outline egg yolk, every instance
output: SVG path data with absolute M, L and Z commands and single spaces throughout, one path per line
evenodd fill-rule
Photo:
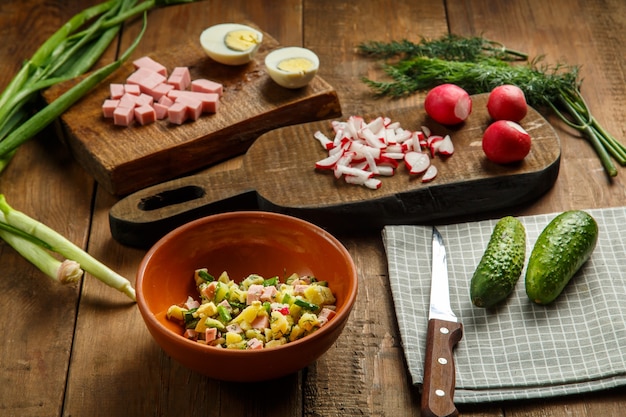
M 303 73 L 313 68 L 313 62 L 308 59 L 304 58 L 296 57 L 298 58 L 290 58 L 283 60 L 278 63 L 277 68 L 283 71 L 294 73 Z
M 255 33 L 248 30 L 236 30 L 227 33 L 224 40 L 227 47 L 233 50 L 238 51 L 245 51 L 257 45 L 258 41 L 257 37 Z

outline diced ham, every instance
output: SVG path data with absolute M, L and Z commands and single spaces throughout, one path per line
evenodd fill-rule
M 119 99 L 123 96 L 125 92 L 125 88 L 123 84 L 116 83 L 112 83 L 111 85 L 110 83 L 110 98 L 113 99 Z
M 148 104 L 144 104 L 144 105 L 134 108 L 134 119 L 141 125 L 146 125 L 152 123 L 156 121 L 156 114 L 155 110 L 152 106 Z
M 318 321 L 320 322 L 320 326 L 322 326 L 325 324 L 336 315 L 336 311 L 325 307 L 324 306 L 318 315 Z
M 297 295 L 303 295 L 305 291 L 309 286 L 310 285 L 302 284 L 298 284 L 294 286 L 294 294 Z
M 134 107 L 127 107 L 119 106 L 114 109 L 113 115 L 113 120 L 115 125 L 122 126 L 129 126 L 132 122 L 134 118 Z
M 133 108 L 137 105 L 137 101 L 138 97 L 134 95 L 125 93 L 119 100 L 118 107 Z
M 273 301 L 276 296 L 277 292 L 278 292 L 275 286 L 268 286 L 263 288 L 263 291 L 260 297 L 260 300 L 264 302 L 269 302 Z
M 147 56 L 145 56 L 140 58 L 133 61 L 133 65 L 135 69 L 145 68 L 158 73 L 166 77 L 167 77 L 167 71 L 166 67 Z
M 188 116 L 188 111 L 187 107 L 182 103 L 175 103 L 168 108 L 167 112 L 169 121 L 174 124 L 181 125 L 187 120 Z
M 189 296 L 183 306 L 185 308 L 189 310 L 197 308 L 200 306 L 200 302 L 194 299 L 193 297 Z
M 128 126 L 135 122 L 141 125 L 149 124 L 157 120 L 168 119 L 171 123 L 180 125 L 190 119 L 195 121 L 204 113 L 217 113 L 219 106 L 219 100 L 223 92 L 222 84 L 206 79 L 191 80 L 190 72 L 188 67 L 175 67 L 168 79 L 166 67 L 146 56 L 133 61 L 135 71 L 127 77 L 125 83 L 110 83 L 110 97 L 103 102 L 102 111 L 104 117 L 113 119 L 115 125 Z
M 248 288 L 246 301 L 247 305 L 251 305 L 254 301 L 260 301 L 261 294 L 263 293 L 263 285 L 257 284 L 253 284 Z
M 270 326 L 269 318 L 265 315 L 260 315 L 262 316 L 258 316 L 251 322 L 251 327 L 255 329 L 262 329 L 269 328 Z
M 213 300 L 214 298 L 217 285 L 217 281 L 212 281 L 202 289 L 201 294 L 204 297 L 209 300 Z
M 168 107 L 170 106 L 166 106 L 157 102 L 153 104 L 153 107 L 155 111 L 155 115 L 157 120 L 161 120 L 166 118 L 168 114 Z
M 141 106 L 147 105 L 152 106 L 154 99 L 150 95 L 143 93 L 141 93 L 137 98 L 136 102 L 136 106 L 140 107 Z
M 191 85 L 190 88 L 192 92 L 212 93 L 217 94 L 221 97 L 223 94 L 223 85 L 220 83 L 206 79 L 197 79 L 191 81 Z
M 164 82 L 159 84 L 153 88 L 151 89 L 146 89 L 146 94 L 148 94 L 152 96 L 155 100 L 158 100 L 163 96 L 167 95 L 168 92 L 174 89 L 174 86 L 170 84 Z
M 198 336 L 196 331 L 192 329 L 186 329 L 183 335 L 184 335 L 185 338 L 193 340 L 197 340 L 197 338 Z
M 163 105 L 167 107 L 171 106 L 174 102 L 174 100 L 173 100 L 166 95 L 164 95 L 158 99 L 158 103 Z
M 207 328 L 205 331 L 205 341 L 208 343 L 213 341 L 217 339 L 217 328 L 213 327 L 211 328 Z
M 188 113 L 187 117 L 192 120 L 197 120 L 201 115 L 203 111 L 203 103 L 199 100 L 193 97 L 181 96 L 176 98 L 175 103 L 180 103 L 184 105 L 187 109 Z
M 167 83 L 174 86 L 177 90 L 186 90 L 190 86 L 191 80 L 190 73 L 188 67 L 175 67 L 168 79 Z
M 166 81 L 166 77 L 161 74 L 150 69 L 144 67 L 140 67 L 127 78 L 126 82 L 129 84 L 136 84 L 140 86 L 141 91 L 147 93 L 153 89 L 158 85 Z
M 125 84 L 123 85 L 124 91 L 124 93 L 130 94 L 138 96 L 141 92 L 139 86 L 135 84 Z
M 259 340 L 255 338 L 254 338 L 247 341 L 247 349 L 262 349 L 263 347 L 263 343 Z
M 212 93 L 203 93 L 190 91 L 176 90 L 172 90 L 168 93 L 168 97 L 175 99 L 182 97 L 190 97 L 199 100 L 203 103 L 203 111 L 209 113 L 216 113 L 218 109 L 219 105 L 219 98 L 218 94 Z
M 115 109 L 118 105 L 119 103 L 119 99 L 106 99 L 103 104 L 102 106 L 103 116 L 106 118 L 113 118 L 113 114 Z

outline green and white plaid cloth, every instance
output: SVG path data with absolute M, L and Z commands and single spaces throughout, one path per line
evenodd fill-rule
M 469 294 L 470 280 L 485 249 L 497 220 L 439 226 L 447 250 L 451 305 L 464 328 L 463 338 L 455 348 L 456 376 L 455 402 L 459 404 L 552 397 L 600 390 L 626 385 L 626 241 L 622 230 L 626 222 L 626 207 L 618 208 L 586 210 L 599 224 L 599 239 L 591 258 L 577 273 L 556 301 L 547 306 L 536 305 L 527 298 L 524 286 L 524 270 L 510 298 L 496 308 L 488 310 L 472 306 Z M 428 226 L 386 226 L 382 232 L 387 257 L 391 289 L 403 347 L 412 381 L 420 387 L 422 383 L 430 289 L 432 228 Z M 517 217 L 525 225 L 527 236 L 527 259 L 539 234 L 556 214 Z

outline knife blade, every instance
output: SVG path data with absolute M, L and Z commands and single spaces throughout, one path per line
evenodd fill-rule
M 432 239 L 432 269 L 429 316 L 425 357 L 424 378 L 422 392 L 421 408 L 423 417 L 440 417 L 459 416 L 453 400 L 455 387 L 455 367 L 453 355 L 453 349 L 462 337 L 463 329 L 452 309 L 450 303 L 446 251 L 442 237 L 437 229 L 433 226 Z

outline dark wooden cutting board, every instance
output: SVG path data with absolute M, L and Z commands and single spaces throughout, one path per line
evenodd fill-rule
M 382 177 L 382 188 L 374 190 L 335 179 L 332 172 L 316 171 L 314 163 L 328 154 L 313 136 L 316 129 L 331 135 L 330 121 L 321 121 L 280 128 L 261 135 L 243 157 L 241 168 L 222 172 L 207 172 L 174 180 L 141 190 L 126 197 L 113 206 L 110 212 L 110 224 L 113 237 L 121 243 L 132 246 L 146 247 L 174 228 L 188 221 L 217 212 L 251 209 L 258 209 L 284 213 L 303 218 L 334 232 L 341 232 L 383 227 L 388 224 L 411 224 L 511 207 L 536 198 L 551 188 L 557 177 L 560 164 L 560 142 L 554 128 L 532 108 L 521 124 L 533 138 L 530 154 L 521 163 L 505 166 L 492 163 L 485 158 L 481 145 L 482 133 L 490 122 L 486 109 L 487 95 L 473 96 L 473 112 L 465 123 L 452 129 L 437 124 L 427 117 L 422 107 L 391 110 L 384 114 L 408 129 L 418 130 L 426 125 L 436 134 L 450 134 L 455 144 L 455 154 L 445 159 L 436 158 L 432 161 L 439 169 L 439 175 L 431 183 L 422 183 L 419 177 L 410 176 L 402 165 L 393 177 Z M 363 115 L 367 120 L 380 115 Z
M 109 95 L 109 84 L 123 82 L 133 71 L 132 62 L 128 62 L 89 94 L 77 103 L 62 116 L 63 137 L 74 158 L 90 173 L 103 188 L 115 195 L 125 195 L 151 185 L 175 178 L 243 153 L 261 133 L 280 127 L 341 116 L 340 104 L 334 88 L 318 76 L 305 88 L 293 90 L 285 89 L 274 83 L 265 72 L 264 59 L 267 54 L 281 45 L 265 32 L 262 44 L 252 63 L 241 66 L 230 66 L 219 64 L 207 57 L 199 44 L 199 37 L 175 49 L 156 52 L 148 55 L 163 65 L 170 71 L 177 66 L 189 66 L 192 79 L 205 78 L 224 84 L 224 92 L 218 113 L 211 115 L 205 114 L 197 120 L 178 126 L 164 120 L 145 126 L 135 124 L 129 127 L 114 126 L 112 119 L 103 119 L 101 105 Z M 70 87 L 71 83 L 62 83 L 46 91 L 43 97 L 50 103 Z

